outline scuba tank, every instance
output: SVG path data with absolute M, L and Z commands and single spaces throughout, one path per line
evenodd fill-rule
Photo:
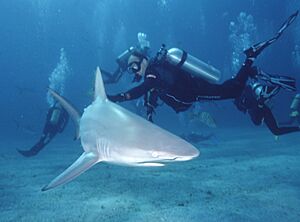
M 51 116 L 50 121 L 52 124 L 52 125 L 56 125 L 58 122 L 61 111 L 60 109 L 56 108 L 53 110 L 53 112 Z
M 204 79 L 212 83 L 217 83 L 220 81 L 221 77 L 221 73 L 219 70 L 212 66 L 189 54 L 183 50 L 176 48 L 172 48 L 168 50 L 167 50 L 165 45 L 163 43 L 162 46 L 157 54 L 157 60 L 160 61 L 164 60 L 173 65 L 189 73 L 195 77 Z

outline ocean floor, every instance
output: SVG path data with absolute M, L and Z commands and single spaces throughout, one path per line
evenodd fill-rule
M 218 129 L 215 133 L 217 139 L 213 141 L 206 141 L 197 145 L 201 153 L 197 159 L 187 162 L 175 163 L 159 168 L 142 168 L 124 167 L 105 164 L 98 164 L 76 179 L 68 184 L 42 193 L 41 188 L 62 172 L 66 168 L 81 154 L 82 150 L 78 142 L 73 142 L 71 138 L 58 137 L 35 158 L 24 158 L 15 151 L 16 148 L 26 148 L 31 146 L 34 140 L 9 140 L 1 141 L 0 159 L 0 221 L 89 221 L 123 221 L 167 222 L 206 221 L 300 221 L 300 133 L 283 136 L 276 141 L 269 131 L 264 128 L 257 127 L 248 129 Z

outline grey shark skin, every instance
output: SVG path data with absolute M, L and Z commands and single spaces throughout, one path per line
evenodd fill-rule
M 105 91 L 102 78 L 99 67 L 96 72 L 95 89 L 95 97 L 93 103 L 85 109 L 80 119 L 74 108 L 62 97 L 50 89 L 50 93 L 57 99 L 70 114 L 79 128 L 79 134 L 84 152 L 71 166 L 42 189 L 44 191 L 66 183 L 72 180 L 97 163 L 102 162 L 106 162 L 120 165 L 139 166 L 163 166 L 165 162 L 184 161 L 191 160 L 199 155 L 199 151 L 192 145 L 184 140 L 157 126 L 137 115 L 108 100 Z

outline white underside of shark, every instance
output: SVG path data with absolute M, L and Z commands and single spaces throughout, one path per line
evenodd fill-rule
M 62 97 L 50 89 L 50 93 L 55 97 L 68 112 L 77 126 L 78 130 L 78 137 L 80 137 L 82 146 L 84 150 L 83 154 L 67 169 L 41 190 L 45 191 L 66 183 L 72 180 L 85 171 L 97 163 L 102 162 L 106 162 L 120 165 L 139 166 L 163 166 L 165 162 L 184 161 L 191 160 L 199 155 L 199 151 L 194 146 L 177 136 L 157 126 L 137 115 L 112 102 L 107 99 L 101 74 L 97 67 L 95 83 L 95 93 L 93 103 L 86 108 L 81 117 L 71 105 Z

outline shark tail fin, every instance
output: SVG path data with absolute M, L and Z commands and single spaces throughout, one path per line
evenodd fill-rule
M 95 75 L 95 84 L 94 99 L 95 101 L 98 97 L 102 100 L 106 100 L 107 98 L 105 90 L 104 83 L 103 81 L 101 72 L 99 67 L 97 67 Z
M 79 129 L 80 115 L 78 111 L 63 97 L 61 96 L 56 92 L 53 89 L 49 88 L 48 89 L 50 93 L 61 105 L 68 113 L 71 117 L 72 120 L 75 126 L 75 135 L 74 140 L 80 139 L 79 138 Z
M 50 182 L 49 184 L 42 188 L 42 192 L 64 184 L 69 182 L 90 168 L 94 165 L 100 160 L 98 158 L 94 153 L 90 152 L 88 153 L 84 152 L 73 164 L 62 173 Z

